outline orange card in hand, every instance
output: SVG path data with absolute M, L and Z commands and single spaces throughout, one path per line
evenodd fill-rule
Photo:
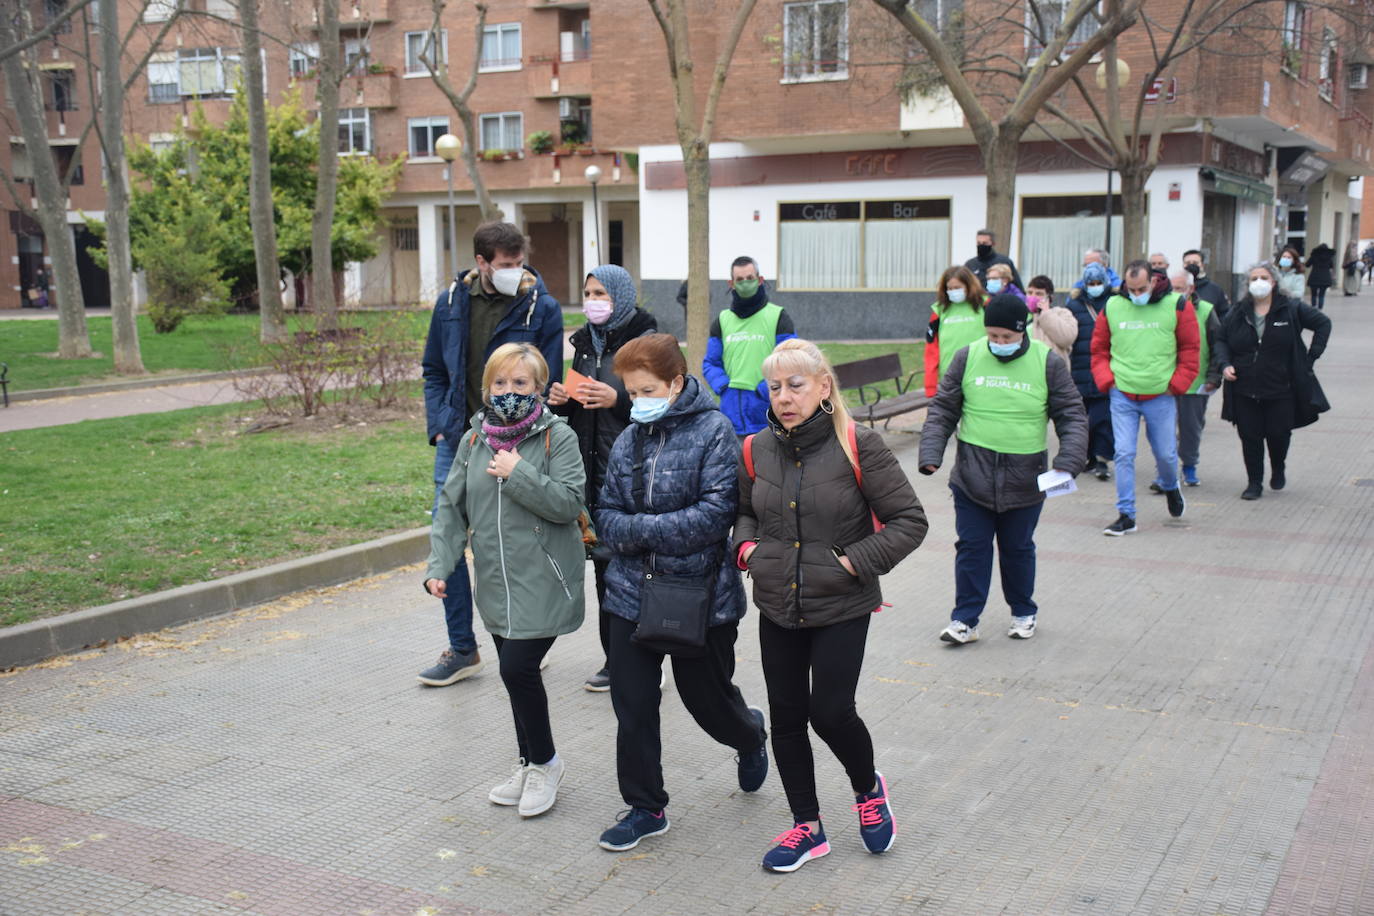
M 585 403 L 579 390 L 581 385 L 592 382 L 592 380 L 584 375 L 570 369 L 566 371 L 563 383 L 565 389 L 569 397 L 581 403 Z

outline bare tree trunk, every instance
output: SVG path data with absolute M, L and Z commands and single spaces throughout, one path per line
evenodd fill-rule
M 311 251 L 312 304 L 317 313 L 320 327 L 325 330 L 338 329 L 338 304 L 334 296 L 332 233 L 338 170 L 338 102 L 341 77 L 339 26 L 339 0 L 320 0 L 320 61 L 318 87 L 319 154 L 316 180 L 317 184 L 312 225 Z
M 1135 259 L 1146 257 L 1146 208 L 1145 185 L 1153 169 L 1144 167 L 1138 163 L 1131 163 L 1120 172 L 1123 215 L 1123 264 Z
M 239 5 L 242 34 L 242 69 L 247 100 L 251 169 L 250 202 L 250 219 L 254 241 L 260 315 L 260 339 L 264 344 L 285 340 L 287 332 L 281 293 L 281 272 L 279 263 L 272 196 L 267 116 L 263 87 L 263 71 L 258 19 L 258 0 L 240 0 Z
M 985 226 L 993 232 L 998 243 L 1005 251 L 1011 240 L 1015 208 L 1016 170 L 1019 156 L 1020 142 L 1026 128 L 1011 131 L 1002 126 L 995 134 L 989 148 L 982 151 L 986 176 L 986 203 Z
M 710 330 L 709 234 L 710 162 L 706 146 L 702 144 L 699 149 L 694 147 L 693 154 L 684 160 L 687 189 L 689 250 L 688 255 L 688 276 L 694 279 L 689 284 L 687 317 L 687 356 L 689 368 L 702 366 Z
M 3 72 L 27 151 L 37 199 L 36 216 L 43 230 L 52 261 L 52 282 L 57 301 L 59 332 L 59 357 L 69 359 L 90 357 L 92 353 L 76 261 L 74 237 L 67 220 L 66 197 L 49 144 L 36 58 L 31 50 L 3 58 Z M 22 8 L 16 16 L 11 8 L 0 14 L 0 45 L 13 46 L 29 29 L 27 8 Z
M 485 21 L 488 10 L 486 3 L 477 2 L 473 4 L 478 16 L 475 26 L 475 45 L 466 82 L 462 91 L 456 91 L 447 75 L 448 59 L 437 61 L 432 59 L 431 50 L 442 48 L 440 22 L 448 0 L 432 0 L 431 48 L 422 52 L 421 59 L 430 73 L 432 80 L 445 96 L 456 113 L 463 128 L 462 161 L 474 190 L 483 221 L 502 219 L 504 215 L 495 205 L 486 187 L 478 166 L 477 152 L 480 146 L 475 115 L 468 102 L 477 85 L 481 58 Z
M 133 295 L 132 261 L 128 214 L 129 192 L 123 128 L 123 83 L 121 61 L 121 39 L 118 20 L 118 0 L 100 0 L 101 84 L 102 145 L 106 161 L 106 241 L 112 320 L 114 368 L 120 374 L 142 374 L 146 371 L 142 362 Z

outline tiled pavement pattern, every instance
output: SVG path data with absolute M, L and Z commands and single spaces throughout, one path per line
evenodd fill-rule
M 415 568 L 0 676 L 0 914 L 45 914 L 788 913 L 1374 913 L 1374 485 L 1374 407 L 1367 356 L 1374 344 L 1369 298 L 1332 301 L 1338 334 L 1319 369 L 1336 410 L 1296 436 L 1287 491 L 1246 504 L 1235 433 L 1213 415 L 1204 438 L 1203 487 L 1190 491 L 1188 516 L 1174 523 L 1140 480 L 1140 534 L 1109 540 L 1099 530 L 1114 517 L 1112 486 L 1085 478 L 1078 494 L 1052 502 L 1039 529 L 1041 630 L 1029 643 L 1005 638 L 1006 606 L 992 602 L 979 644 L 948 649 L 935 639 L 951 604 L 953 520 L 944 474 L 914 480 L 933 520 L 929 542 L 886 581 L 893 608 L 876 617 L 859 698 L 891 790 L 900 833 L 889 855 L 863 853 L 840 766 L 818 746 L 818 774 L 833 853 L 790 876 L 762 873 L 757 860 L 789 821 L 775 772 L 755 797 L 737 791 L 732 754 L 697 731 L 668 684 L 663 711 L 672 832 L 617 856 L 594 843 L 620 809 L 613 764 L 614 721 L 608 697 L 580 689 L 600 661 L 594 625 L 558 642 L 546 675 L 560 750 L 571 768 L 556 808 L 532 821 L 486 802 L 486 790 L 507 774 L 514 741 L 489 639 L 487 671 L 459 686 L 425 690 L 412 678 L 440 649 L 440 607 L 421 596 Z M 739 640 L 739 680 L 750 702 L 764 701 L 752 614 Z M 889 436 L 911 469 L 914 436 Z

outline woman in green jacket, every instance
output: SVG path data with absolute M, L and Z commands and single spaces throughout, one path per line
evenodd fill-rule
M 432 526 L 431 549 L 424 584 L 429 593 L 442 599 L 446 580 L 463 558 L 470 539 L 474 562 L 474 602 L 498 651 L 501 676 L 510 696 L 520 759 L 511 778 L 492 789 L 488 797 L 493 804 L 516 806 L 524 818 L 541 814 L 553 806 L 566 767 L 554 747 L 540 664 L 557 636 L 575 631 L 583 621 L 585 552 L 578 518 L 583 509 L 584 469 L 577 437 L 564 420 L 546 410 L 540 394 L 548 384 L 549 370 L 538 349 L 525 342 L 499 346 L 485 365 L 482 387 L 484 407 L 473 418 L 440 495 Z

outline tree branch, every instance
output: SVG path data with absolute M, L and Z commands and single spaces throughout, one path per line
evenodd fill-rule
M 746 24 L 756 4 L 756 0 L 742 0 L 725 44 L 719 52 L 706 102 L 699 136 L 702 143 L 710 144 L 718 102 L 725 83 L 728 70 Z

